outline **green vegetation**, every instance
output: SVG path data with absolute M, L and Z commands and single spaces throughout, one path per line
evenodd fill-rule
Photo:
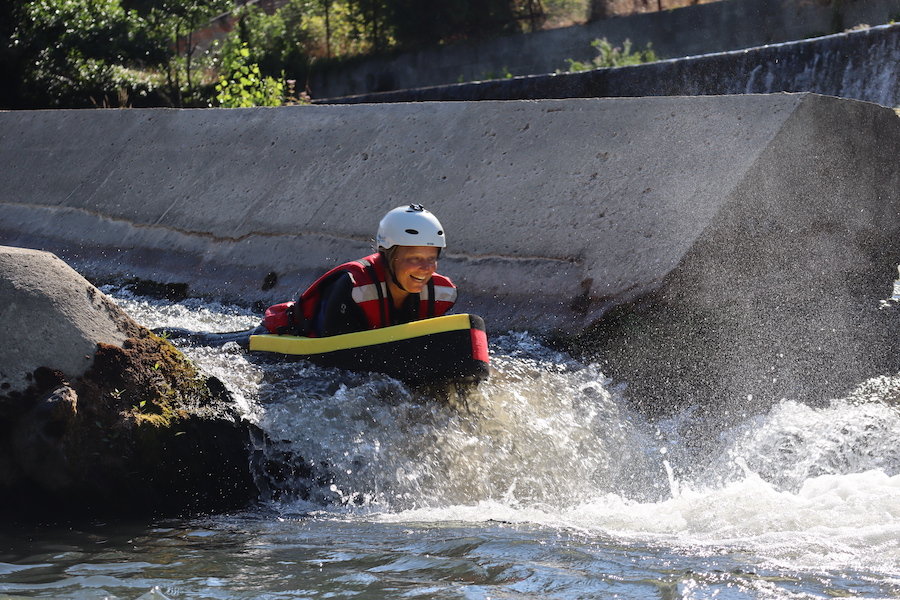
M 216 101 L 219 106 L 227 108 L 234 108 L 258 106 L 279 106 L 283 104 L 283 94 L 284 86 L 282 82 L 271 77 L 262 77 L 258 64 L 249 62 L 250 52 L 245 42 L 240 47 L 224 56 L 222 62 L 223 70 L 216 88 Z
M 591 44 L 599 53 L 590 63 L 583 63 L 567 58 L 569 64 L 568 71 L 573 72 L 584 71 L 597 68 L 614 67 L 641 64 L 660 60 L 652 49 L 652 44 L 648 43 L 644 50 L 632 51 L 632 42 L 627 38 L 621 47 L 615 47 L 605 38 L 594 40 Z
M 208 67 L 209 61 L 198 55 L 192 36 L 195 30 L 228 7 L 228 0 L 161 0 L 153 4 L 128 6 L 121 0 L 38 0 L 31 2 L 17 0 L 0 7 L 0 34 L 4 42 L 0 46 L 0 107 L 9 108 L 176 105 L 196 105 L 200 99 L 200 73 Z
M 549 21 L 556 25 L 582 21 L 587 13 L 588 0 L 290 0 L 271 15 L 254 5 L 237 5 L 231 0 L 11 0 L 0 4 L 0 109 L 45 108 L 55 107 L 240 106 L 306 102 L 306 84 L 313 70 L 331 68 L 364 57 L 539 29 Z

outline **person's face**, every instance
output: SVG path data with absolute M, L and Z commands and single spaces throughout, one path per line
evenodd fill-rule
M 425 246 L 404 246 L 398 248 L 394 256 L 393 269 L 397 279 L 405 290 L 411 293 L 420 293 L 426 285 L 437 268 L 438 248 Z

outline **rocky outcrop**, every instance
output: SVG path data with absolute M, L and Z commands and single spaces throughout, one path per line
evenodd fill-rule
M 257 490 L 250 466 L 249 439 L 253 429 L 236 414 L 228 392 L 218 380 L 204 376 L 176 348 L 139 325 L 100 292 L 57 257 L 47 253 L 0 246 L 0 338 L 0 480 L 0 508 L 8 518 L 52 518 L 92 515 L 176 514 L 243 507 L 256 498 Z

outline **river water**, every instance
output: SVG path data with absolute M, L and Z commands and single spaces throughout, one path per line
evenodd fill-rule
M 257 359 L 232 348 L 186 348 L 186 354 L 229 386 L 244 413 L 288 449 L 331 474 L 306 495 L 288 477 L 280 495 L 240 513 L 148 522 L 96 522 L 73 526 L 0 530 L 0 598 L 165 599 L 439 598 L 443 599 L 566 598 L 698 599 L 900 597 L 900 413 L 885 401 L 899 386 L 895 377 L 874 378 L 849 396 L 813 409 L 800 398 L 785 399 L 732 429 L 706 432 L 689 410 L 664 421 L 649 422 L 629 409 L 627 388 L 607 380 L 598 369 L 547 348 L 527 334 L 509 334 L 491 339 L 492 378 L 474 391 L 434 393 L 411 390 L 387 378 Z M 240 308 L 195 302 L 158 302 L 107 289 L 141 324 L 219 331 L 239 330 L 255 325 L 260 317 Z M 884 307 L 894 310 L 900 291 Z

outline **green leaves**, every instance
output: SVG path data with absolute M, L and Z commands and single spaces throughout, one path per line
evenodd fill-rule
M 24 5 L 20 14 L 19 23 L 12 36 L 12 42 L 30 68 L 25 73 L 26 83 L 33 87 L 35 95 L 45 95 L 55 99 L 87 92 L 88 95 L 104 88 L 114 89 L 116 74 L 112 67 L 124 64 L 129 56 L 134 56 L 136 49 L 132 43 L 131 30 L 139 26 L 137 16 L 124 10 L 118 0 L 39 0 Z
M 281 106 L 284 102 L 284 83 L 271 77 L 263 77 L 258 64 L 250 62 L 250 52 L 246 43 L 242 43 L 240 47 L 236 47 L 229 53 L 224 53 L 222 60 L 221 74 L 216 87 L 216 103 L 220 106 L 226 108 L 235 108 L 259 106 Z
M 264 11 L 260 3 L 237 3 L 232 0 L 13 0 L 0 5 L 0 108 L 171 106 L 266 106 L 307 103 L 310 74 L 377 51 L 394 51 L 520 31 L 533 0 L 286 0 L 277 11 Z M 584 4 L 587 0 L 545 0 L 551 4 Z M 286 89 L 285 76 L 299 89 Z M 231 30 L 223 41 L 220 33 Z
M 624 41 L 621 47 L 614 46 L 605 38 L 594 40 L 591 44 L 599 53 L 590 63 L 583 63 L 567 58 L 569 65 L 568 71 L 573 72 L 590 70 L 596 68 L 601 68 L 634 65 L 660 60 L 652 49 L 652 44 L 648 43 L 646 49 L 632 52 L 632 43 L 629 38 Z
M 17 2 L 11 11 L 0 11 L 0 17 L 10 16 L 13 23 L 0 25 L 0 32 L 10 36 L 0 46 L 0 63 L 6 63 L 8 80 L 0 81 L 0 87 L 6 87 L 2 107 L 25 108 L 109 106 L 128 106 L 133 101 L 152 96 L 143 105 L 175 104 L 179 107 L 196 96 L 193 75 L 209 67 L 199 59 L 196 43 L 184 43 L 185 36 L 207 24 L 209 18 L 227 9 L 228 0 L 170 0 L 128 1 L 145 10 L 126 10 L 121 0 L 35 0 L 31 2 Z

